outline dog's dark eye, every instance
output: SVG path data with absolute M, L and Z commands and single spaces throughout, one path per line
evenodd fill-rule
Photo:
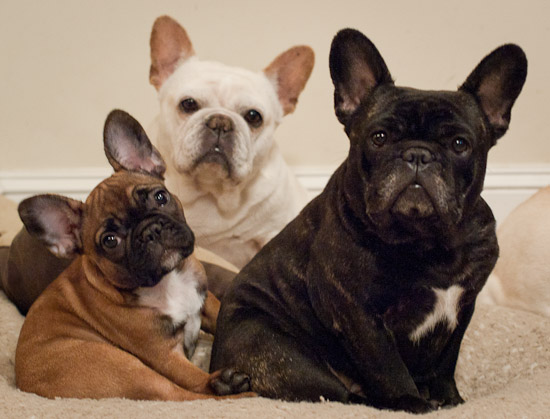
M 186 113 L 191 113 L 195 112 L 199 109 L 199 105 L 194 98 L 188 98 L 183 100 L 182 100 L 179 105 L 181 110 Z
M 387 139 L 387 135 L 386 132 L 382 131 L 378 131 L 373 134 L 371 138 L 372 138 L 372 141 L 375 146 L 380 147 L 384 145 Z
M 166 205 L 169 201 L 169 195 L 166 191 L 162 190 L 155 192 L 154 198 L 158 205 L 162 206 Z
M 251 126 L 256 128 L 260 126 L 262 124 L 263 120 L 262 116 L 261 115 L 258 111 L 254 109 L 250 109 L 245 113 L 244 118 Z
M 120 242 L 120 238 L 118 238 L 115 234 L 111 233 L 105 233 L 101 238 L 101 243 L 105 248 L 110 249 L 114 249 Z
M 469 142 L 465 139 L 461 137 L 457 137 L 453 139 L 452 144 L 453 149 L 456 153 L 461 154 L 467 151 L 470 147 Z

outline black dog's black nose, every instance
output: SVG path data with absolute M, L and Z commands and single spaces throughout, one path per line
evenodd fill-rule
M 409 164 L 418 166 L 421 165 L 425 165 L 431 163 L 435 158 L 432 152 L 426 148 L 420 147 L 413 147 L 406 150 L 402 153 L 402 159 Z

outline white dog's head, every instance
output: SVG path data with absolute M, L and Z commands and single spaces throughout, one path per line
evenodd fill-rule
M 171 155 L 164 158 L 171 159 L 178 172 L 193 179 L 196 184 L 205 188 L 221 184 L 236 185 L 251 177 L 257 164 L 273 145 L 273 133 L 284 115 L 292 112 L 313 68 L 314 58 L 313 51 L 307 46 L 294 47 L 280 55 L 262 72 L 254 72 L 209 61 L 201 61 L 195 55 L 191 42 L 184 29 L 170 17 L 162 16 L 155 21 L 151 36 L 151 58 L 150 81 L 158 91 L 161 109 L 160 122 L 165 135 L 169 138 Z

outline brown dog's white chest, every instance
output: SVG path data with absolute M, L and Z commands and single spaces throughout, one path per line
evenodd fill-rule
M 142 306 L 149 307 L 158 310 L 161 314 L 170 318 L 175 329 L 183 325 L 183 337 L 185 353 L 189 357 L 193 354 L 198 337 L 201 325 L 200 313 L 205 299 L 205 293 L 198 282 L 196 277 L 196 273 L 188 270 L 181 271 L 176 269 L 165 275 L 161 281 L 154 287 L 144 287 L 140 288 L 135 292 L 138 296 L 138 304 Z

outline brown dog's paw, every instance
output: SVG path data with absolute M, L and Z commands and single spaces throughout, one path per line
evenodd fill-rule
M 232 368 L 227 368 L 222 371 L 209 382 L 216 395 L 222 396 L 241 393 L 250 391 L 250 379 L 248 375 L 237 371 Z

